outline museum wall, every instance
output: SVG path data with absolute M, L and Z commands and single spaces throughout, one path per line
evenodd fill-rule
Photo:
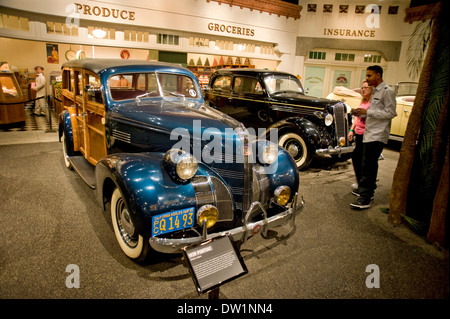
M 309 78 L 322 78 L 317 94 L 324 97 L 338 84 L 350 87 L 358 87 L 368 65 L 379 64 L 385 68 L 385 79 L 389 84 L 413 80 L 406 71 L 406 51 L 408 42 L 415 25 L 403 22 L 409 0 L 382 1 L 378 15 L 373 15 L 371 1 L 357 1 L 333 2 L 331 9 L 327 1 L 321 0 L 299 3 L 302 7 L 300 20 L 292 18 L 207 0 L 127 1 L 112 0 L 105 3 L 97 1 L 43 0 L 39 3 L 22 0 L 3 0 L 0 9 L 0 45 L 5 48 L 1 54 L 0 59 L 18 67 L 32 69 L 35 64 L 43 64 L 45 72 L 57 71 L 66 60 L 67 51 L 83 52 L 85 57 L 106 58 L 120 58 L 124 50 L 131 59 L 158 59 L 158 51 L 187 53 L 187 65 L 191 60 L 203 63 L 230 59 L 248 59 L 252 67 L 286 71 L 299 76 L 304 83 Z M 56 43 L 60 61 L 47 61 L 46 49 Z M 91 35 L 94 29 L 103 29 L 108 36 L 100 38 Z M 20 20 L 26 19 L 26 29 L 20 27 Z M 338 56 L 352 56 L 351 60 L 337 59 Z M 66 23 L 73 23 L 77 27 L 69 29 Z M 8 20 L 10 16 L 15 16 L 18 22 Z M 337 79 L 347 78 L 343 83 L 337 83 Z M 28 53 L 33 52 L 33 59 L 27 58 Z M 356 13 L 358 6 L 362 6 L 361 13 Z M 167 43 L 162 37 L 168 37 Z M 319 54 L 319 59 L 312 55 Z

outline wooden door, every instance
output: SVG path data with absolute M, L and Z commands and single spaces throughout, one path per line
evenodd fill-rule
M 103 98 L 99 76 L 89 71 L 83 71 L 83 113 L 81 117 L 81 121 L 84 126 L 85 150 L 84 154 L 86 158 L 91 164 L 96 165 L 100 159 L 107 155 L 105 132 L 105 110 Z

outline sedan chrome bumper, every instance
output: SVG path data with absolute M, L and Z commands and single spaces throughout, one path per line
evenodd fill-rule
M 355 146 L 351 145 L 353 146 L 341 147 L 337 147 L 333 148 L 331 147 L 323 149 L 318 149 L 316 150 L 316 154 L 321 155 L 325 154 L 326 155 L 335 155 L 349 153 L 353 152 Z
M 244 225 L 239 227 L 218 233 L 212 233 L 207 235 L 206 239 L 210 239 L 226 235 L 230 236 L 232 241 L 240 241 L 244 242 L 251 237 L 259 233 L 265 235 L 267 231 L 287 224 L 288 223 L 294 224 L 296 215 L 300 213 L 304 206 L 304 198 L 296 193 L 292 202 L 286 206 L 286 210 L 268 218 L 266 211 L 259 202 L 253 202 L 244 219 Z M 150 246 L 156 251 L 164 253 L 175 253 L 180 252 L 183 247 L 199 243 L 205 240 L 204 236 L 196 236 L 198 237 L 193 237 L 177 239 L 172 239 L 153 237 L 149 239 Z M 256 212 L 260 207 L 263 212 L 264 218 L 261 220 L 253 222 L 248 222 L 254 212 Z

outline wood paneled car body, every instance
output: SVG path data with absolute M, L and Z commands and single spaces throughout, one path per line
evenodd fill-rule
M 306 95 L 299 79 L 295 76 L 285 72 L 251 69 L 220 69 L 211 75 L 209 85 L 205 92 L 205 98 L 211 106 L 227 114 L 241 122 L 248 128 L 266 128 L 268 133 L 271 128 L 277 130 L 278 144 L 289 152 L 295 160 L 299 169 L 306 168 L 310 163 L 314 154 L 328 154 L 338 156 L 352 152 L 354 147 L 347 139 L 347 134 L 351 120 L 349 109 L 343 102 L 319 98 Z
M 110 207 L 112 222 L 117 241 L 125 254 L 134 260 L 143 260 L 151 249 L 166 253 L 177 252 L 184 247 L 201 242 L 205 238 L 228 235 L 233 242 L 241 243 L 261 231 L 264 235 L 268 230 L 291 222 L 304 205 L 298 192 L 300 182 L 294 161 L 286 151 L 265 140 L 254 140 L 240 123 L 205 105 L 197 79 L 189 70 L 172 64 L 146 61 L 86 59 L 67 62 L 62 67 L 63 78 L 62 101 L 65 109 L 60 115 L 59 135 L 63 145 L 65 166 L 76 170 L 95 191 L 98 200 L 104 208 Z

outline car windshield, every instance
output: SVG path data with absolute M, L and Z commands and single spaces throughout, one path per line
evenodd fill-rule
M 300 82 L 296 77 L 287 75 L 271 75 L 266 77 L 265 77 L 264 81 L 269 94 L 290 93 L 297 93 L 304 94 L 303 89 Z
M 182 74 L 164 73 L 156 73 L 145 73 L 115 74 L 108 79 L 108 86 L 113 100 L 118 101 L 133 99 L 139 100 L 144 98 L 161 97 L 173 97 L 194 99 L 198 99 L 200 95 L 194 82 L 191 77 Z
M 412 82 L 406 82 L 402 83 L 398 83 L 397 88 L 397 96 L 415 96 L 418 87 L 418 83 Z

